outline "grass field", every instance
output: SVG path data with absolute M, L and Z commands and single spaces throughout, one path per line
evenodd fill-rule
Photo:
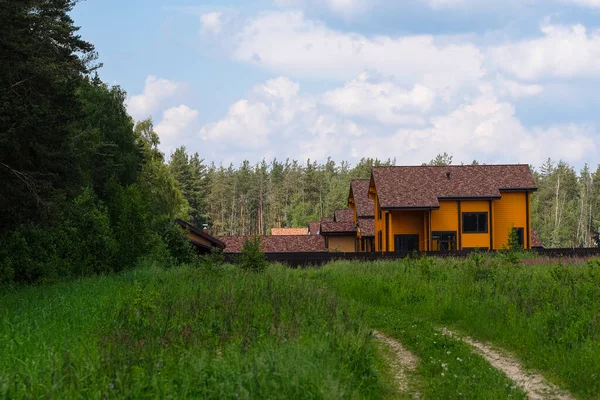
M 321 269 L 300 271 L 272 265 L 263 273 L 247 273 L 230 266 L 219 269 L 184 267 L 169 270 L 148 266 L 118 275 L 91 278 L 48 286 L 0 289 L 0 398 L 410 398 L 409 394 L 396 393 L 388 357 L 370 333 L 376 328 L 399 340 L 421 359 L 416 372 L 410 376 L 410 387 L 429 399 L 477 399 L 526 398 L 523 392 L 461 341 L 440 334 L 439 327 L 449 327 L 513 351 L 529 368 L 534 368 L 581 399 L 600 397 L 600 266 L 594 262 L 578 265 L 517 267 L 502 260 L 475 256 L 467 260 L 442 260 L 428 259 L 373 263 L 333 263 Z
M 528 266 L 510 263 L 499 257 L 493 258 L 475 255 L 466 260 L 428 258 L 396 262 L 366 263 L 334 263 L 315 273 L 339 294 L 367 306 L 367 319 L 370 326 L 386 329 L 420 353 L 424 351 L 416 341 L 413 324 L 440 327 L 450 327 L 476 338 L 496 344 L 516 354 L 526 367 L 537 369 L 559 386 L 582 398 L 596 399 L 600 397 L 600 265 L 596 259 L 588 262 Z

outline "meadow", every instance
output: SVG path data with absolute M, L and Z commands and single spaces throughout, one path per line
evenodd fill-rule
M 308 399 L 411 398 L 411 393 L 398 393 L 388 353 L 372 335 L 375 328 L 398 340 L 420 358 L 417 370 L 409 376 L 410 390 L 432 399 L 480 399 L 525 398 L 525 393 L 460 340 L 440 334 L 440 327 L 448 327 L 477 339 L 488 341 L 511 351 L 528 367 L 538 371 L 582 400 L 600 396 L 600 265 L 595 261 L 576 264 L 527 266 L 510 260 L 475 255 L 466 260 L 422 258 L 390 262 L 336 262 L 319 269 L 295 270 L 272 264 L 263 272 L 246 272 L 234 266 L 215 267 L 194 265 L 165 269 L 150 263 L 134 270 L 51 285 L 0 288 L 0 398 L 291 398 Z

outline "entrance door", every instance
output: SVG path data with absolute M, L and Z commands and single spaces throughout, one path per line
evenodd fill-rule
M 410 252 L 415 251 L 419 251 L 419 235 L 395 235 L 394 238 L 395 248 L 394 246 L 395 251 L 405 251 Z

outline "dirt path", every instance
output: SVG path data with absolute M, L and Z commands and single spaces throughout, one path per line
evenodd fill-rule
M 443 334 L 461 339 L 462 340 L 475 348 L 477 353 L 484 357 L 493 367 L 501 371 L 525 391 L 529 399 L 534 400 L 556 399 L 561 400 L 575 400 L 570 394 L 560 389 L 546 380 L 543 376 L 535 373 L 525 371 L 517 360 L 501 353 L 484 344 L 475 341 L 468 337 L 462 337 L 444 327 L 442 330 Z
M 403 393 L 409 393 L 409 386 L 407 373 L 410 371 L 414 371 L 417 367 L 418 359 L 414 354 L 409 351 L 400 343 L 394 339 L 389 337 L 378 331 L 373 332 L 374 337 L 386 345 L 391 349 L 395 356 L 390 362 L 392 370 L 395 371 L 394 377 L 397 383 L 399 391 Z M 412 395 L 414 399 L 419 399 L 420 397 L 418 392 L 413 392 Z

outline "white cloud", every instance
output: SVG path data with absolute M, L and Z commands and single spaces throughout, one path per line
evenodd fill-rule
M 178 135 L 191 125 L 197 118 L 199 113 L 185 105 L 182 105 L 170 108 L 164 111 L 162 121 L 155 127 L 155 131 L 158 133 L 162 140 L 172 138 Z
M 474 82 L 481 78 L 485 72 L 482 67 L 483 56 L 477 47 L 470 43 L 450 42 L 445 38 L 437 38 L 430 35 L 408 36 L 393 38 L 386 36 L 380 36 L 369 38 L 361 35 L 336 31 L 319 22 L 305 19 L 301 12 L 268 12 L 260 15 L 249 22 L 237 36 L 238 44 L 233 53 L 235 59 L 264 67 L 270 70 L 298 77 L 316 77 L 320 79 L 349 80 L 365 71 L 373 71 L 385 76 L 393 76 L 402 83 L 410 83 L 419 82 L 437 91 L 452 91 L 465 84 Z
M 453 155 L 455 160 L 469 161 L 475 159 L 481 161 L 494 163 L 509 162 L 521 162 L 539 165 L 549 157 L 576 163 L 583 158 L 595 154 L 597 146 L 596 134 L 591 128 L 577 125 L 556 126 L 545 129 L 541 128 L 526 129 L 516 117 L 514 105 L 500 101 L 488 92 L 448 114 L 432 117 L 430 121 L 430 127 L 422 129 L 400 129 L 391 135 L 374 138 L 361 138 L 353 141 L 351 152 L 356 155 L 382 158 L 395 156 L 400 164 L 418 164 L 433 158 L 438 154 L 445 152 Z
M 489 52 L 491 64 L 523 80 L 533 80 L 551 77 L 568 78 L 587 76 L 600 76 L 600 30 L 588 32 L 583 25 L 566 26 L 545 24 L 541 27 L 544 37 L 517 42 L 491 48 Z
M 544 87 L 541 85 L 534 85 L 523 83 L 508 79 L 500 78 L 495 82 L 496 86 L 495 91 L 499 96 L 504 97 L 511 97 L 515 99 L 522 98 L 520 97 L 536 96 L 540 94 L 544 91 Z
M 146 79 L 144 88 L 142 94 L 132 96 L 127 99 L 126 103 L 129 114 L 136 120 L 141 120 L 148 117 L 158 109 L 166 99 L 170 98 L 181 92 L 185 85 L 179 82 L 172 81 L 154 76 L 150 75 Z
M 579 5 L 581 6 L 593 8 L 600 8 L 600 0 L 558 0 L 564 3 L 571 4 Z
M 404 89 L 390 82 L 370 83 L 366 74 L 361 74 L 358 78 L 346 83 L 344 87 L 327 92 L 323 96 L 323 103 L 340 113 L 347 116 L 357 116 L 378 121 L 387 124 L 421 123 L 422 118 L 419 114 L 430 109 L 435 99 L 435 93 L 423 85 L 415 84 L 411 90 Z
M 208 141 L 219 142 L 228 146 L 239 147 L 258 148 L 267 145 L 267 138 L 271 130 L 270 122 L 271 112 L 267 106 L 262 102 L 252 103 L 247 100 L 240 100 L 231 106 L 226 117 L 218 122 L 204 126 L 201 130 L 200 134 L 202 139 Z
M 220 33 L 222 24 L 221 19 L 222 15 L 221 12 L 210 12 L 200 16 L 201 28 L 201 32 L 204 34 L 216 34 Z

